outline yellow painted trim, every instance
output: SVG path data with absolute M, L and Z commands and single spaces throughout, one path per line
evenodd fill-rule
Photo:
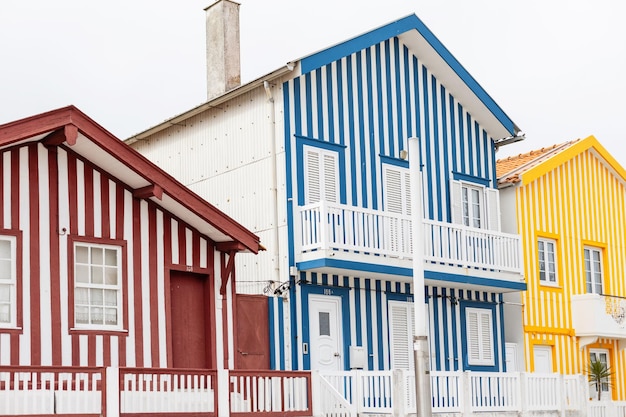
M 530 366 L 531 372 L 535 372 L 534 353 L 534 347 L 537 346 L 551 347 L 552 371 L 556 372 L 555 346 L 554 341 L 534 341 L 530 340 L 530 350 L 532 353 L 530 356 Z
M 527 171 L 521 174 L 521 181 L 522 185 L 526 185 L 550 171 L 561 165 L 575 156 L 593 148 L 621 178 L 622 182 L 626 182 L 626 171 L 608 152 L 593 135 L 578 142 L 561 152 L 560 152 L 541 163 L 531 168 Z
M 575 329 L 553 328 L 534 326 L 524 326 L 524 331 L 527 333 L 545 334 L 558 335 L 575 336 Z

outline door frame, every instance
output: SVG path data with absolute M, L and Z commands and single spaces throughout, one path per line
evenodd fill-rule
M 341 317 L 339 321 L 341 328 L 340 342 L 342 346 L 343 354 L 343 358 L 342 362 L 344 371 L 349 369 L 349 358 L 347 352 L 349 352 L 349 336 L 351 331 L 351 327 L 349 305 L 349 289 L 322 285 L 303 285 L 301 294 L 302 306 L 302 343 L 300 343 L 298 348 L 301 352 L 305 342 L 308 347 L 311 341 L 309 324 L 310 320 L 309 314 L 310 310 L 309 301 L 309 295 L 334 296 L 340 297 L 340 311 Z M 311 370 L 311 353 L 303 354 L 303 369 L 307 370 Z
M 171 272 L 186 273 L 205 276 L 204 289 L 205 303 L 205 325 L 207 328 L 206 336 L 208 337 L 207 356 L 209 369 L 217 367 L 217 347 L 216 343 L 218 343 L 216 326 L 215 299 L 215 291 L 212 272 L 209 268 L 192 268 L 184 266 L 173 265 L 165 269 L 164 280 L 164 292 L 166 331 L 167 359 L 168 367 L 173 368 L 173 350 L 172 327 L 171 281 Z

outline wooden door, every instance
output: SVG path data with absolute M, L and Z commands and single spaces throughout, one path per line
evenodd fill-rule
M 235 355 L 235 365 L 236 369 L 259 369 L 270 370 L 269 315 L 269 300 L 267 296 L 236 294 L 236 327 L 237 343 Z
M 208 296 L 206 286 L 207 277 L 204 275 L 179 271 L 171 271 L 170 277 L 171 329 L 172 351 L 172 363 L 174 368 L 210 368 L 210 362 L 209 311 Z

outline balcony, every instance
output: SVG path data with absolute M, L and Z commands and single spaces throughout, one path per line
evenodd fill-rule
M 296 263 L 299 270 L 313 270 L 324 273 L 339 274 L 349 271 L 367 271 L 368 276 L 383 276 L 387 279 L 409 281 L 412 277 L 412 229 L 410 217 L 393 213 L 325 202 L 298 207 L 296 231 L 300 235 L 296 237 Z M 448 278 L 459 287 L 473 288 L 477 285 L 515 291 L 525 289 L 522 273 L 521 244 L 519 236 L 500 232 L 429 220 L 424 220 L 424 266 L 426 283 Z
M 572 323 L 576 336 L 580 337 L 579 344 L 581 348 L 589 344 L 596 342 L 598 338 L 618 339 L 620 349 L 626 348 L 626 298 L 596 294 L 582 294 L 580 295 L 572 295 L 571 300 Z

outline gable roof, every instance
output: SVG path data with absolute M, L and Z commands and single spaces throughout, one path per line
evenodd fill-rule
M 136 197 L 148 199 L 204 234 L 214 241 L 234 250 L 245 250 L 257 253 L 260 248 L 259 238 L 251 232 L 187 188 L 136 151 L 114 136 L 74 106 L 69 106 L 12 122 L 0 126 L 0 149 L 27 143 L 40 141 L 49 146 L 58 146 L 63 144 L 83 158 L 111 174 L 132 189 Z
M 412 14 L 323 50 L 292 61 L 267 75 L 231 90 L 182 114 L 173 117 L 160 124 L 127 139 L 129 144 L 172 126 L 235 97 L 288 74 L 295 78 L 361 50 L 395 37 L 399 38 L 411 51 L 466 108 L 496 140 L 517 135 L 521 132 L 517 126 L 417 16 Z
M 566 162 L 575 156 L 588 150 L 592 151 L 601 161 L 606 166 L 626 184 L 626 171 L 599 142 L 593 135 L 583 139 L 579 139 L 554 145 L 514 156 L 496 160 L 496 172 L 500 188 L 516 184 L 525 185 Z

